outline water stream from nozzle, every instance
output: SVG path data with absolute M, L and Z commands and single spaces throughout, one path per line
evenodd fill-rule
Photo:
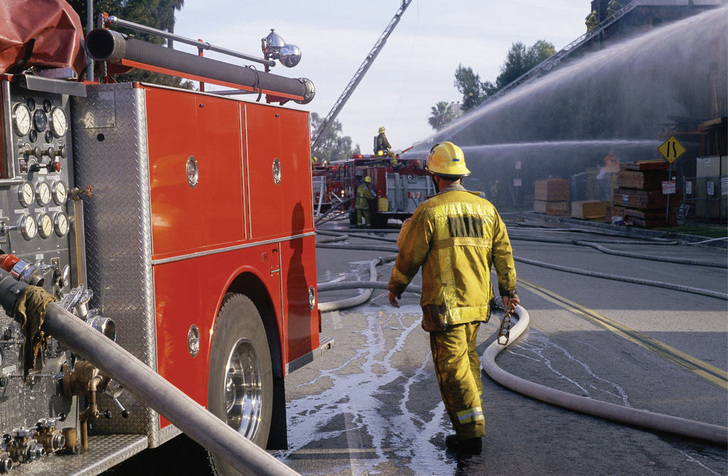
M 566 178 L 589 167 L 603 166 L 605 157 L 612 153 L 622 162 L 659 158 L 660 132 L 684 120 L 694 125 L 713 117 L 711 93 L 716 90 L 719 116 L 726 116 L 726 49 L 728 25 L 727 7 L 720 7 L 643 33 L 576 59 L 566 59 L 561 66 L 544 76 L 522 85 L 498 99 L 480 106 L 413 148 L 406 156 L 423 157 L 436 142 L 451 140 L 465 149 L 472 181 L 490 182 L 501 170 L 513 171 L 516 162 L 527 163 L 542 168 L 531 172 L 534 177 L 560 176 Z M 501 177 L 509 180 L 515 173 Z

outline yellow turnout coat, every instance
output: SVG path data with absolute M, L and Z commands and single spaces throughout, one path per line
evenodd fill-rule
M 421 306 L 446 304 L 446 319 L 448 326 L 477 321 L 488 321 L 489 307 L 493 294 L 490 277 L 492 264 L 496 270 L 500 295 L 507 295 L 516 289 L 516 274 L 511 245 L 503 222 L 494 206 L 488 201 L 479 197 L 477 193 L 468 191 L 460 185 L 451 185 L 418 206 L 413 215 L 403 226 L 398 239 L 399 251 L 387 289 L 398 295 L 402 293 L 422 266 L 422 287 Z

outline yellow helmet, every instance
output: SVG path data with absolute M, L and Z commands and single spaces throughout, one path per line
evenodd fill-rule
M 379 132 L 380 134 L 385 132 L 385 128 L 383 126 L 379 128 Z
M 432 148 L 428 158 L 427 166 L 427 170 L 435 174 L 455 176 L 465 176 L 471 174 L 467 168 L 465 162 L 464 154 L 461 148 L 450 142 L 442 142 L 437 144 Z
M 373 182 L 372 181 L 372 178 L 369 176 L 367 176 L 364 178 L 364 182 L 369 183 Z

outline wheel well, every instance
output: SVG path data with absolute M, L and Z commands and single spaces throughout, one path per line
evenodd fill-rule
M 267 289 L 260 279 L 252 273 L 243 273 L 236 278 L 229 287 L 228 292 L 243 294 L 252 300 L 261 316 L 264 325 L 271 354 L 274 393 L 273 400 L 273 411 L 270 434 L 267 446 L 268 449 L 287 449 L 287 424 L 285 400 L 285 391 L 283 375 L 283 360 L 278 323 L 273 304 Z

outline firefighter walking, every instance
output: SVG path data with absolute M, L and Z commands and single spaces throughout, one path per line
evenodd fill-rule
M 429 333 L 433 360 L 441 395 L 455 432 L 446 438 L 446 446 L 451 451 L 464 454 L 479 454 L 482 450 L 482 439 L 485 435 L 484 417 L 481 402 L 482 387 L 479 356 L 475 350 L 477 334 L 481 322 L 488 322 L 493 294 L 490 278 L 491 265 L 495 266 L 500 294 L 506 309 L 513 309 L 520 303 L 516 291 L 516 272 L 510 243 L 505 226 L 494 206 L 475 192 L 469 192 L 462 185 L 462 178 L 470 173 L 466 166 L 462 149 L 450 142 L 443 142 L 432 147 L 426 168 L 433 176 L 437 194 L 417 207 L 412 217 L 403 226 L 397 241 L 399 250 L 388 286 L 390 304 L 399 308 L 398 299 L 422 266 L 422 291 L 420 304 L 423 310 L 422 327 Z
M 372 191 L 370 187 L 372 182 L 371 176 L 366 176 L 361 184 L 357 187 L 355 204 L 356 214 L 356 221 L 357 227 L 367 226 L 366 227 L 371 229 L 371 216 L 370 214 L 368 200 L 376 198 L 376 196 Z M 362 216 L 364 219 L 364 225 L 362 225 Z

